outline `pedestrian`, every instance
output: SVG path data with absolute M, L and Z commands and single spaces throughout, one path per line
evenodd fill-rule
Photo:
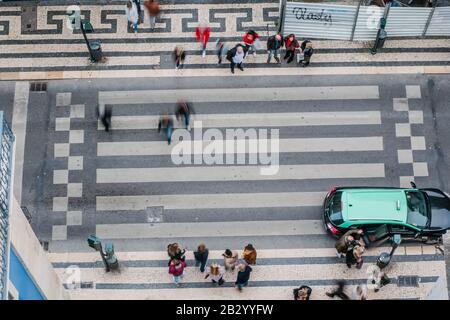
M 186 263 L 187 262 L 176 259 L 174 259 L 170 261 L 169 268 L 169 272 L 173 277 L 173 282 L 177 285 L 179 286 L 181 281 L 184 276 L 184 271 L 186 267 Z
M 359 240 L 362 234 L 363 234 L 363 230 L 359 229 L 353 229 L 348 231 L 343 235 L 343 236 L 336 241 L 335 246 L 338 258 L 340 258 L 345 257 L 348 248 L 355 240 Z
M 291 63 L 295 57 L 295 50 L 299 48 L 300 46 L 297 40 L 296 39 L 294 34 L 290 34 L 285 38 L 284 42 L 286 50 L 286 53 L 283 59 L 285 60 L 288 59 L 287 62 L 287 63 Z
M 349 247 L 349 248 L 346 255 L 346 263 L 348 268 L 351 268 L 352 265 L 355 264 L 357 269 L 361 269 L 361 268 L 363 264 L 363 260 L 362 256 L 365 250 L 363 245 L 357 244 L 356 245 Z
M 173 52 L 173 58 L 176 66 L 175 69 L 182 69 L 184 66 L 184 61 L 186 57 L 186 54 L 184 50 L 181 46 L 176 46 Z
M 235 268 L 238 263 L 238 253 L 235 251 L 231 251 L 230 249 L 226 249 L 224 253 L 222 255 L 224 258 L 224 262 L 225 270 L 230 271 L 234 271 Z
M 183 116 L 184 120 L 186 129 L 190 130 L 190 121 L 191 115 L 195 113 L 191 103 L 187 103 L 186 101 L 178 100 L 175 112 L 176 118 L 179 121 Z
M 250 276 L 251 271 L 252 273 L 252 269 L 249 265 L 243 264 L 239 264 L 238 266 L 238 270 L 237 279 L 235 283 L 236 287 L 239 291 L 242 291 L 242 288 L 247 286 Z
M 216 52 L 218 59 L 218 64 L 220 65 L 222 62 L 222 58 L 225 53 L 226 55 L 227 50 L 227 46 L 223 39 L 219 38 L 216 42 L 215 46 L 216 48 Z
M 108 132 L 111 126 L 112 110 L 112 108 L 110 107 L 105 107 L 105 105 L 98 105 L 96 111 L 97 109 L 97 118 L 101 120 L 102 123 L 105 128 L 105 131 Z
M 165 129 L 166 137 L 167 135 L 167 140 L 169 145 L 171 144 L 171 140 L 173 131 L 173 121 L 172 117 L 166 114 L 166 115 L 161 117 L 158 123 L 158 132 L 161 133 L 162 129 Z
M 302 57 L 303 58 L 299 59 L 299 63 L 301 63 L 302 67 L 307 67 L 310 63 L 311 56 L 312 56 L 314 52 L 312 43 L 308 40 L 304 40 L 306 41 L 303 41 L 300 47 L 301 51 L 301 55 Z
M 256 263 L 257 254 L 256 250 L 253 246 L 252 244 L 248 244 L 244 249 L 242 256 L 245 262 L 250 265 L 255 265 Z
M 137 34 L 139 17 L 137 9 L 136 4 L 130 0 L 127 2 L 126 9 L 126 13 L 128 21 L 132 27 L 134 31 L 135 34 L 136 32 Z
M 195 264 L 196 268 L 198 266 L 200 266 L 200 271 L 203 273 L 205 270 L 205 266 L 208 258 L 209 252 L 210 251 L 206 248 L 205 244 L 202 243 L 197 247 L 197 251 L 194 252 Z
M 338 288 L 331 292 L 326 292 L 326 295 L 331 298 L 333 298 L 336 296 L 341 299 L 344 300 L 350 300 L 350 299 L 346 293 L 345 294 L 344 289 L 346 285 L 344 281 L 340 281 L 336 284 L 338 284 Z
M 132 1 L 135 5 L 137 10 L 138 18 L 138 24 L 140 24 L 141 20 L 141 11 L 142 13 L 141 6 L 141 0 L 132 0 Z
M 355 287 L 352 293 L 352 300 L 367 300 L 367 294 L 368 296 L 367 287 L 368 286 L 360 284 Z
M 157 17 L 160 13 L 160 6 L 159 1 L 155 0 L 148 0 L 146 1 L 145 1 L 144 5 L 147 9 L 149 16 L 149 18 L 150 26 L 152 30 L 155 28 L 156 20 Z
M 303 285 L 293 290 L 294 300 L 309 300 L 312 292 L 312 289 L 308 286 Z
M 186 250 L 181 248 L 181 246 L 177 243 L 172 243 L 167 246 L 167 252 L 170 259 L 171 260 L 176 260 L 185 261 L 185 254 Z M 169 263 L 170 265 L 170 260 Z
M 279 56 L 279 51 L 283 46 L 284 43 L 282 35 L 280 33 L 276 33 L 278 34 L 269 37 L 267 41 L 267 46 L 268 54 L 267 63 L 269 64 L 271 60 L 272 56 L 274 56 L 274 57 L 277 62 L 277 63 L 281 63 Z
M 223 278 L 224 274 L 223 268 L 216 263 L 212 263 L 214 264 L 211 264 L 209 269 L 205 277 L 206 280 L 209 277 L 213 283 L 217 283 L 219 286 L 223 285 L 225 281 L 224 280 Z
M 246 49 L 241 44 L 237 44 L 234 48 L 230 49 L 227 53 L 227 58 L 230 62 L 230 65 L 231 71 L 234 75 L 234 69 L 236 65 L 242 71 L 244 71 L 242 65 L 244 61 Z
M 204 23 L 201 23 L 196 29 L 196 37 L 197 41 L 201 44 L 202 52 L 202 57 L 204 58 L 206 54 L 206 48 L 208 40 L 209 40 L 210 34 L 211 29 Z
M 243 41 L 246 47 L 246 54 L 250 53 L 250 50 L 253 51 L 253 54 L 256 58 L 256 48 L 258 45 L 260 37 L 254 30 L 250 30 L 245 33 L 243 37 Z

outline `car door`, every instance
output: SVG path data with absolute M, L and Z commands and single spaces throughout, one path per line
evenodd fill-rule
M 351 227 L 353 228 L 362 229 L 364 232 L 363 239 L 367 246 L 368 246 L 376 242 L 383 241 L 390 237 L 390 231 L 387 225 L 385 224 L 364 224 L 362 225 L 355 225 Z

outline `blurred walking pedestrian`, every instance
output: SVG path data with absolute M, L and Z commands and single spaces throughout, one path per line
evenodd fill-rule
M 185 254 L 186 250 L 181 248 L 181 246 L 177 243 L 172 243 L 167 246 L 167 252 L 170 259 L 169 264 L 170 266 L 170 261 L 172 260 L 176 260 L 185 261 Z
M 226 249 L 224 253 L 222 255 L 224 258 L 224 266 L 226 271 L 234 271 L 234 270 L 238 263 L 238 253 L 235 251 L 231 251 L 230 249 Z
M 226 43 L 222 40 L 224 39 L 219 38 L 216 42 L 215 46 L 216 48 L 216 52 L 218 59 L 218 63 L 219 65 L 222 63 L 222 59 L 223 55 L 226 55 L 228 49 Z
M 186 54 L 184 50 L 181 46 L 176 46 L 173 52 L 173 58 L 176 66 L 175 69 L 182 69 L 184 66 L 184 61 L 186 57 Z
M 141 0 L 132 0 L 132 1 L 135 5 L 137 10 L 138 18 L 138 23 L 137 21 L 138 25 L 139 25 L 142 20 L 140 19 L 142 18 L 141 13 L 142 12 L 141 5 Z
M 190 121 L 191 115 L 195 113 L 191 103 L 187 103 L 186 101 L 178 100 L 175 112 L 176 118 L 179 122 L 182 116 L 183 117 L 185 126 L 187 130 L 190 130 Z
M 230 49 L 227 53 L 227 58 L 230 62 L 230 65 L 231 71 L 234 75 L 234 69 L 236 65 L 241 71 L 245 71 L 244 70 L 242 66 L 243 62 L 244 62 L 246 49 L 241 44 L 237 44 L 234 48 Z
M 282 48 L 284 43 L 282 35 L 280 33 L 276 33 L 278 34 L 269 37 L 267 41 L 267 46 L 268 54 L 267 63 L 270 63 L 272 57 L 273 55 L 277 63 L 281 63 L 279 56 L 279 52 L 281 48 Z
M 212 263 L 214 264 L 211 264 L 209 269 L 205 277 L 206 280 L 209 277 L 213 283 L 217 283 L 219 286 L 223 285 L 225 281 L 224 282 L 223 275 L 224 277 L 224 272 L 222 267 L 216 263 Z
M 136 4 L 130 0 L 127 2 L 126 9 L 126 13 L 128 21 L 132 27 L 134 31 L 135 34 L 136 32 L 137 34 L 139 17 Z
M 361 268 L 363 264 L 363 260 L 362 256 L 365 250 L 363 246 L 357 243 L 354 247 L 350 246 L 346 254 L 346 263 L 348 268 L 351 268 L 352 265 L 355 264 L 357 269 L 361 269 Z
M 291 63 L 295 57 L 295 52 L 300 46 L 294 34 L 290 34 L 285 38 L 284 42 L 286 50 L 286 53 L 283 59 L 285 60 L 288 59 L 287 62 L 287 63 Z
M 196 37 L 197 41 L 201 44 L 202 52 L 202 57 L 204 58 L 206 54 L 206 48 L 208 40 L 209 40 L 210 34 L 211 29 L 204 23 L 201 23 L 196 29 Z
M 340 281 L 337 283 L 339 287 L 331 292 L 327 292 L 325 293 L 328 297 L 333 298 L 336 296 L 341 299 L 344 300 L 350 300 L 350 299 L 346 293 L 344 291 L 346 284 L 344 281 Z
M 352 300 L 367 300 L 367 296 L 368 294 L 366 285 L 360 284 L 355 287 L 352 293 Z
M 248 244 L 244 249 L 242 256 L 245 262 L 250 265 L 255 265 L 256 263 L 257 254 L 256 250 L 253 246 L 252 244 Z
M 293 290 L 294 300 L 309 300 L 312 292 L 312 289 L 308 286 L 303 285 Z
M 168 115 L 165 115 L 161 117 L 158 124 L 158 132 L 161 133 L 162 129 L 165 129 L 165 131 L 167 139 L 169 145 L 171 144 L 171 140 L 173 131 L 173 121 L 172 117 Z
M 173 281 L 176 285 L 180 286 L 180 281 L 183 279 L 186 266 L 187 266 L 185 261 L 183 261 L 176 259 L 174 259 L 170 261 L 169 268 L 169 272 L 173 277 Z
M 301 63 L 302 67 L 307 67 L 310 63 L 311 56 L 314 54 L 313 46 L 310 40 L 306 40 L 304 41 L 303 41 L 300 47 L 301 51 L 301 56 L 299 60 L 299 63 Z
M 260 36 L 254 30 L 250 30 L 245 33 L 243 37 L 243 41 L 246 47 L 246 54 L 250 53 L 250 51 L 253 51 L 253 54 L 256 58 L 256 53 L 258 45 L 259 47 L 259 42 Z
M 155 0 L 149 0 L 145 1 L 144 5 L 148 11 L 149 17 L 150 26 L 152 30 L 155 28 L 156 20 L 157 17 L 160 13 L 160 6 L 159 1 Z
M 239 291 L 242 291 L 243 287 L 245 287 L 249 284 L 248 283 L 250 276 L 251 271 L 252 273 L 252 269 L 249 265 L 243 264 L 239 264 L 238 266 L 238 270 L 237 279 L 235 283 L 236 287 Z
M 197 248 L 197 251 L 194 252 L 195 264 L 196 267 L 200 266 L 200 271 L 203 273 L 205 270 L 205 268 L 207 261 L 209 253 L 209 251 L 206 247 L 205 244 L 201 243 Z
M 361 235 L 363 234 L 363 230 L 359 229 L 353 229 L 348 231 L 341 237 L 336 241 L 335 247 L 337 254 L 338 258 L 340 258 L 345 257 L 348 247 L 355 241 L 359 240 Z
M 108 132 L 111 126 L 112 110 L 112 108 L 110 107 L 105 107 L 105 105 L 98 105 L 96 110 L 97 116 L 97 118 L 101 120 L 102 123 L 105 128 L 105 131 Z

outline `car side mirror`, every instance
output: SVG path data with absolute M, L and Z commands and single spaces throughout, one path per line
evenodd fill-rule
M 416 182 L 411 181 L 410 183 L 412 188 L 417 189 L 417 187 L 415 183 Z

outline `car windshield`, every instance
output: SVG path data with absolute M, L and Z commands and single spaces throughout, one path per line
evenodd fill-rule
M 406 191 L 407 205 L 407 211 L 408 209 L 407 218 L 407 223 L 417 227 L 425 228 L 427 226 L 429 219 L 427 204 L 424 195 L 419 191 Z
M 342 192 L 336 192 L 330 202 L 329 207 L 329 216 L 330 220 L 334 225 L 338 226 L 344 222 L 342 217 L 342 213 L 341 202 Z

